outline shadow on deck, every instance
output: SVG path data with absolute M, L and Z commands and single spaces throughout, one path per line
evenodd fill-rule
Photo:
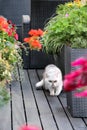
M 10 89 L 11 95 L 11 99 L 9 103 L 0 108 L 0 130 L 18 130 L 19 126 L 20 126 L 27 123 L 28 124 L 39 126 L 43 130 L 87 130 L 87 119 L 85 118 L 73 118 L 69 113 L 66 106 L 66 97 L 64 92 L 59 95 L 61 96 L 57 97 L 51 97 L 48 92 L 41 90 L 36 90 L 35 87 L 35 83 L 39 81 L 42 75 L 42 71 L 44 70 L 35 70 L 31 69 L 33 70 L 24 70 L 24 75 L 25 79 L 20 82 L 16 81 L 13 81 L 11 86 Z M 21 75 L 21 72 L 20 73 Z

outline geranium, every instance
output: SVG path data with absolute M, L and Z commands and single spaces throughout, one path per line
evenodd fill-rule
M 1 16 L 0 17 L 0 91 L 3 91 L 5 86 L 6 86 L 6 84 L 10 82 L 12 79 L 12 74 L 15 68 L 16 68 L 16 64 L 20 64 L 20 68 L 21 66 L 22 61 L 20 53 L 21 51 L 20 46 L 22 46 L 22 45 L 18 40 L 18 34 L 16 32 L 16 25 L 14 25 L 11 21 L 6 19 L 5 17 Z
M 43 35 L 43 31 L 41 29 L 35 30 L 36 29 L 32 29 L 28 32 L 29 36 L 30 37 L 24 38 L 24 42 L 28 43 L 31 50 L 33 49 L 37 49 L 38 50 L 42 49 L 42 45 L 40 41 L 41 36 Z
M 78 59 L 77 59 L 70 64 L 73 66 L 79 66 L 79 68 L 78 68 L 74 71 L 66 75 L 65 74 L 64 81 L 64 89 L 67 91 L 77 90 L 75 95 L 78 97 L 81 97 L 86 96 L 87 98 L 87 58 L 82 57 Z

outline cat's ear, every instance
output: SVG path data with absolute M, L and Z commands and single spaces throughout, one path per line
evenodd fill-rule
M 59 73 L 57 73 L 59 72 L 55 73 L 55 76 L 58 77 Z
M 56 75 L 56 77 L 58 77 L 62 76 L 62 73 L 61 72 L 57 72 Z
M 49 77 L 47 73 L 44 72 L 43 75 L 44 78 L 48 78 Z

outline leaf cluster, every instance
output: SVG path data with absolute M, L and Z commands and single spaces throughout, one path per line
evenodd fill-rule
M 49 52 L 54 53 L 61 51 L 61 48 L 65 45 L 67 45 L 73 48 L 87 48 L 87 5 L 82 6 L 78 6 L 75 4 L 69 5 L 69 3 L 65 3 L 67 4 L 61 4 L 61 5 L 57 7 L 56 11 L 56 15 L 50 19 L 48 23 L 45 25 L 44 29 L 46 32 L 44 36 L 43 36 L 41 40 L 44 48 L 46 52 L 51 53 Z

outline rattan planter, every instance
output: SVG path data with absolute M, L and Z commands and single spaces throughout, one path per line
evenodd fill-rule
M 46 65 L 50 64 L 54 64 L 54 59 L 53 55 L 47 54 L 45 52 L 41 51 L 29 51 L 28 55 L 24 54 L 23 53 L 24 65 L 24 69 L 44 69 Z
M 74 92 L 76 91 L 71 92 L 67 93 L 67 107 L 69 111 L 73 117 L 87 117 L 87 98 L 78 98 L 74 96 Z M 65 70 L 65 74 L 71 71 L 71 70 L 75 70 L 75 67 L 71 67 L 70 63 L 72 62 L 70 61 L 73 61 L 79 57 L 86 55 L 87 55 L 87 49 L 73 49 L 69 47 L 66 47 L 65 45 L 63 52 L 64 50 L 64 61 L 65 65 L 64 63 L 65 67 L 64 65 Z

